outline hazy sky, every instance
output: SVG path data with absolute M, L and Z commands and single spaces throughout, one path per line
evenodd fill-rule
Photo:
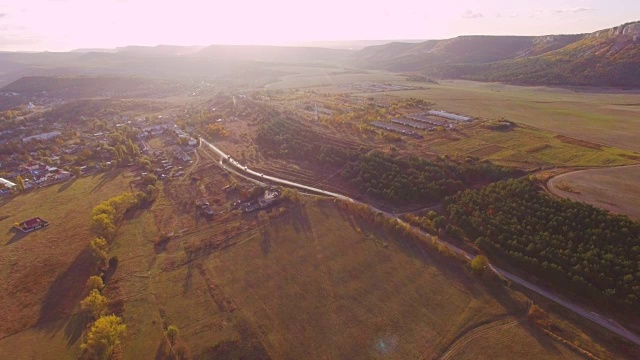
M 0 0 L 0 50 L 67 50 L 84 47 L 105 47 L 166 44 L 187 45 L 232 44 L 282 44 L 306 41 L 382 39 L 435 39 L 467 34 L 502 34 L 531 35 L 590 32 L 632 21 L 640 20 L 640 0 L 441 0 L 437 1 L 425 0 L 223 0 L 200 1 L 192 0 L 169 1 L 161 0 Z

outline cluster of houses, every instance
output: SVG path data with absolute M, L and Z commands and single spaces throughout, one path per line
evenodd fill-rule
M 21 165 L 17 171 L 11 174 L 16 179 L 19 175 L 23 180 L 23 184 L 26 190 L 27 189 L 49 185 L 70 179 L 73 175 L 69 172 L 56 167 L 46 165 L 42 163 L 32 161 L 25 164 Z M 16 183 L 0 177 L 0 182 L 4 187 L 0 192 L 2 194 L 6 193 L 18 185 Z
M 276 203 L 281 200 L 281 191 L 277 188 L 273 187 L 265 191 L 264 195 L 258 199 L 242 203 L 243 202 L 236 202 L 234 205 L 236 208 L 244 211 L 248 213 L 259 210 L 268 208 Z

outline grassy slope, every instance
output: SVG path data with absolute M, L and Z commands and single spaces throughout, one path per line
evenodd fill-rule
M 78 309 L 78 302 L 84 295 L 84 284 L 91 272 L 93 264 L 87 250 L 88 241 L 93 237 L 89 228 L 91 208 L 106 199 L 128 190 L 131 177 L 118 172 L 70 181 L 41 189 L 4 201 L 0 208 L 3 215 L 9 215 L 0 224 L 6 233 L 0 245 L 0 295 L 0 316 L 3 320 L 0 327 L 0 358 L 15 358 L 18 354 L 27 358 L 62 358 L 73 357 L 78 348 L 77 341 L 82 330 L 82 319 L 70 315 Z M 48 228 L 25 235 L 15 235 L 9 230 L 13 224 L 37 215 L 51 222 Z M 47 344 L 38 347 L 34 344 Z M 23 350 L 16 354 L 15 349 Z
M 145 358 L 162 350 L 162 321 L 177 325 L 194 355 L 224 357 L 245 356 L 256 358 L 267 355 L 277 358 L 365 358 L 389 356 L 393 358 L 421 357 L 441 351 L 465 329 L 521 310 L 522 298 L 503 295 L 496 298 L 489 289 L 473 278 L 459 265 L 412 247 L 364 225 L 337 210 L 334 205 L 312 203 L 290 212 L 262 227 L 242 233 L 233 240 L 236 245 L 215 252 L 207 251 L 188 262 L 182 245 L 190 240 L 190 236 L 171 241 L 164 249 L 154 251 L 152 240 L 157 234 L 150 211 L 139 215 L 121 227 L 116 252 L 122 261 L 111 287 L 119 288 L 125 302 L 125 316 L 129 331 L 124 347 L 124 358 Z M 552 348 L 540 346 L 534 350 L 552 357 L 560 351 L 555 343 Z M 525 332 L 517 335 L 513 341 L 533 336 Z M 167 206 L 162 198 L 153 208 Z
M 637 181 L 640 176 L 640 166 L 635 166 L 610 169 L 598 169 L 579 171 L 558 176 L 549 180 L 549 187 L 554 193 L 563 197 L 567 197 L 575 201 L 585 202 L 613 212 L 627 215 L 635 219 L 640 219 L 640 189 Z

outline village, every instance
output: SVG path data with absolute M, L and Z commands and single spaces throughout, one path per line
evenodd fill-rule
M 23 124 L 15 129 L 0 132 L 0 194 L 7 194 L 13 191 L 26 190 L 47 186 L 68 180 L 75 176 L 87 175 L 107 171 L 116 167 L 135 167 L 143 170 L 140 174 L 152 173 L 160 179 L 164 179 L 170 176 L 181 176 L 182 167 L 192 162 L 192 154 L 199 143 L 195 136 L 177 126 L 175 116 L 140 117 L 118 116 L 103 122 L 100 131 L 95 131 L 97 122 L 81 122 L 70 131 L 63 122 L 51 121 L 42 116 L 42 112 L 28 112 L 17 120 Z M 162 138 L 162 147 L 156 150 L 148 144 L 152 138 Z

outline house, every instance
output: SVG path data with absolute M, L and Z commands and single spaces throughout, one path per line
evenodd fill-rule
M 195 203 L 197 209 L 199 214 L 205 217 L 211 217 L 216 213 L 211 209 L 210 205 L 206 199 L 197 199 Z
M 30 219 L 18 224 L 16 228 L 25 233 L 27 233 L 49 225 L 49 222 L 46 221 L 38 217 L 33 217 L 35 218 Z
M 174 151 L 174 156 L 184 162 L 189 162 L 191 161 L 191 157 L 186 154 L 182 149 L 179 148 Z

